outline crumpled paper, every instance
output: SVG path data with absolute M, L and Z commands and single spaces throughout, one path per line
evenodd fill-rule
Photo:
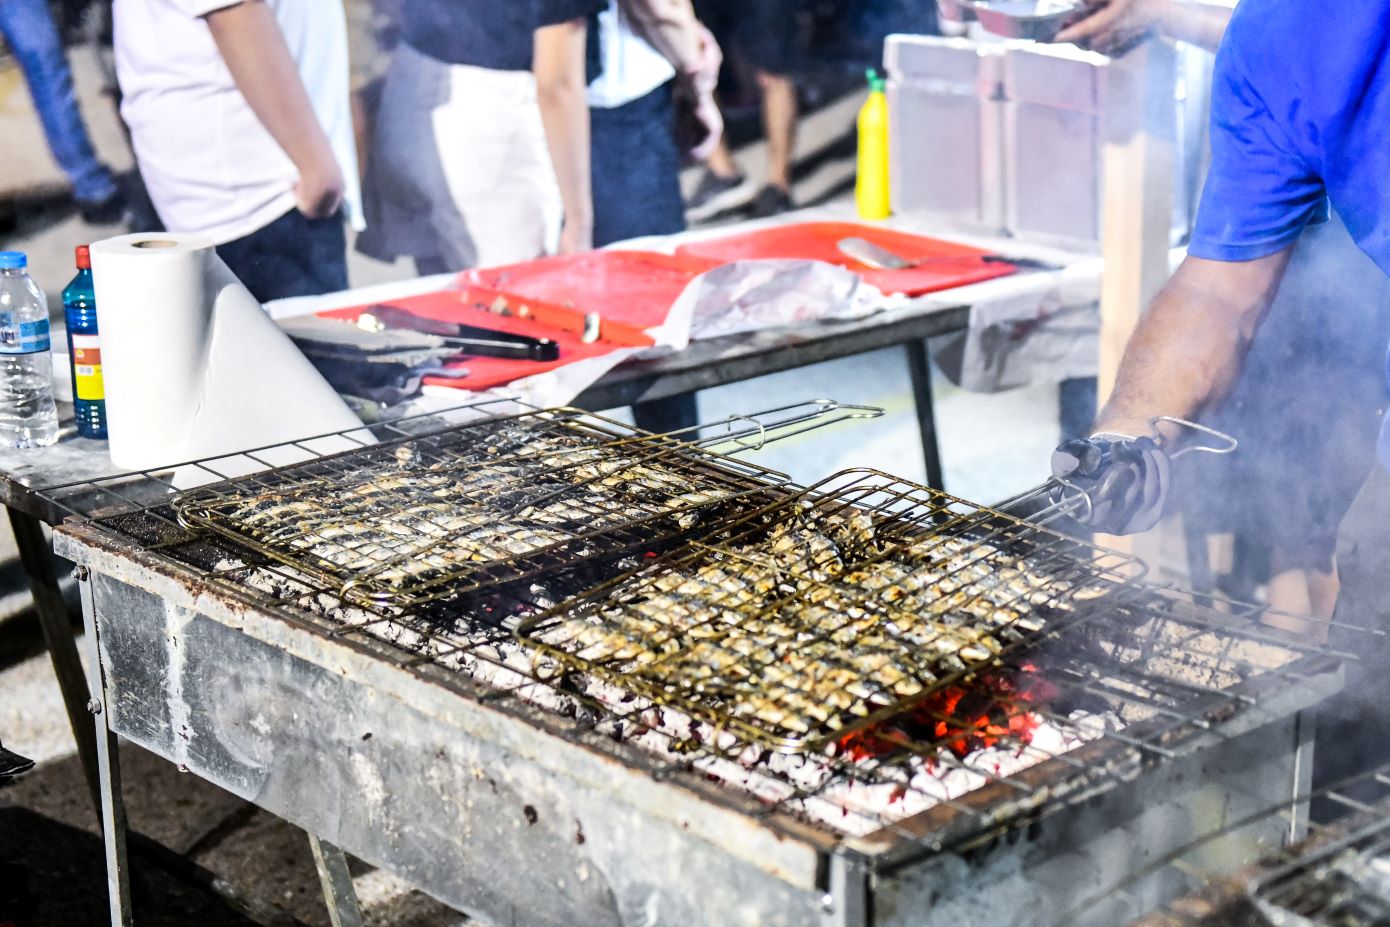
M 817 261 L 785 260 L 740 261 L 715 268 L 694 279 L 675 303 L 673 317 L 689 316 L 691 340 L 707 339 L 812 321 L 859 319 L 907 302 L 904 296 L 887 296 L 847 269 Z

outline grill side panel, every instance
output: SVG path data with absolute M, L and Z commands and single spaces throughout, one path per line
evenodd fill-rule
M 1307 752 L 1312 725 L 1303 713 L 1268 719 L 1269 723 L 1160 765 L 1082 805 L 1040 821 L 1027 831 L 964 854 L 947 853 L 881 879 L 874 897 L 879 927 L 934 927 L 967 923 L 1006 927 L 1112 927 L 1154 909 L 1189 888 L 1177 870 L 1161 864 L 1165 855 L 1307 790 Z M 1284 815 L 1265 815 L 1204 846 L 1200 854 L 1186 858 L 1204 872 L 1231 872 L 1250 859 L 1282 846 L 1290 834 L 1290 822 Z
M 591 769 L 576 769 L 574 778 L 561 778 L 515 749 L 482 737 L 392 693 L 286 651 L 227 624 L 110 577 L 95 573 L 92 580 L 108 685 L 108 723 L 120 735 L 389 871 L 486 923 L 610 927 L 656 923 L 799 926 L 817 919 L 821 892 L 791 884 L 691 834 L 692 823 L 657 819 L 624 798 L 623 775 L 605 781 Z

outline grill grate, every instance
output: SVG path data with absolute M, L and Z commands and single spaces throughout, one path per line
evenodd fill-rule
M 638 434 L 618 423 L 572 410 L 549 410 L 492 420 L 192 490 L 172 502 L 182 525 L 213 531 L 339 589 L 351 601 L 410 608 L 582 560 L 667 544 L 736 502 L 766 501 L 773 487 L 788 482 L 784 475 L 667 437 Z
M 789 496 L 603 586 L 558 611 L 525 620 L 518 632 L 527 643 L 571 666 L 751 740 L 783 751 L 811 751 L 939 694 L 972 670 L 988 666 L 1104 601 L 1143 571 L 1136 561 L 874 471 L 849 471 L 795 496 Z
M 1293 802 L 1270 807 L 1201 836 L 1197 841 L 1155 862 L 1151 871 L 1163 870 L 1177 882 L 1189 886 L 1190 892 L 1164 905 L 1163 909 L 1132 923 L 1131 927 L 1344 927 L 1380 927 L 1390 923 L 1390 765 L 1382 764 L 1296 796 Z M 1206 845 L 1238 827 L 1268 818 L 1298 820 L 1291 812 L 1314 802 L 1322 806 L 1306 830 L 1295 828 L 1295 844 L 1275 851 L 1233 875 L 1205 851 Z M 1125 894 L 1121 885 L 1088 899 L 1095 904 L 1108 894 Z
M 1313 854 L 1280 868 L 1257 880 L 1251 888 L 1251 895 L 1256 905 L 1274 924 L 1301 927 L 1381 927 L 1390 923 L 1390 820 L 1383 819 L 1359 830 Z

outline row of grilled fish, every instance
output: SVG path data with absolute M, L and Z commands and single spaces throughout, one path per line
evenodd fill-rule
M 989 661 L 1009 644 L 1042 630 L 1049 615 L 1106 592 L 1101 582 L 1081 583 L 1040 572 L 994 545 L 966 537 L 943 534 L 906 537 L 877 533 L 871 516 L 808 512 L 774 526 L 765 536 L 708 549 L 679 563 L 645 570 L 591 608 L 561 622 L 541 638 L 590 666 L 627 678 L 649 693 L 656 691 L 780 733 L 806 734 L 820 728 L 835 729 L 880 708 L 919 694 L 943 676 Z
M 702 484 L 692 474 L 666 465 L 641 444 L 621 450 L 571 445 L 542 436 L 530 441 L 523 454 L 466 466 L 399 467 L 339 482 L 320 482 L 311 492 L 304 481 L 282 491 L 218 497 L 213 504 L 201 503 L 195 514 L 206 521 L 329 573 L 389 591 L 445 581 L 482 564 L 510 561 L 659 518 L 679 529 L 692 528 L 705 509 L 730 497 L 736 489 L 713 478 Z M 508 443 L 497 450 L 515 451 Z

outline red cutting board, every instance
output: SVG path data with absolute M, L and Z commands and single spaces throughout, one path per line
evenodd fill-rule
M 484 390 L 568 365 L 577 361 L 601 356 L 616 350 L 654 344 L 653 339 L 639 329 L 618 320 L 604 319 L 598 341 L 586 345 L 581 339 L 584 326 L 584 311 L 576 307 L 561 306 L 479 286 L 465 284 L 454 290 L 390 300 L 385 303 L 423 317 L 489 328 L 497 331 L 551 339 L 559 345 L 561 355 L 557 361 L 541 362 L 500 358 L 471 357 L 446 364 L 449 368 L 465 368 L 470 372 L 467 378 L 425 377 L 426 385 L 453 387 L 465 390 Z M 322 317 L 355 322 L 371 305 L 320 313 Z M 499 300 L 505 301 L 509 315 L 498 314 Z
M 1005 263 L 986 262 L 981 259 L 990 252 L 947 241 L 857 223 L 801 223 L 776 227 L 688 244 L 676 250 L 679 257 L 694 261 L 710 261 L 720 264 L 743 260 L 772 259 L 818 260 L 847 268 L 885 293 L 899 293 L 915 296 L 984 281 L 1011 274 L 1015 268 Z M 921 266 L 898 271 L 876 270 L 866 267 L 838 250 L 838 241 L 849 237 L 864 238 L 908 260 L 939 258 Z
M 468 271 L 463 276 L 464 281 L 561 306 L 571 306 L 582 311 L 596 312 L 605 320 L 619 321 L 643 330 L 659 325 L 665 321 L 674 302 L 696 276 L 718 265 L 720 260 L 686 259 L 653 252 L 621 251 L 599 251 L 584 254 L 550 257 L 514 265 Z

